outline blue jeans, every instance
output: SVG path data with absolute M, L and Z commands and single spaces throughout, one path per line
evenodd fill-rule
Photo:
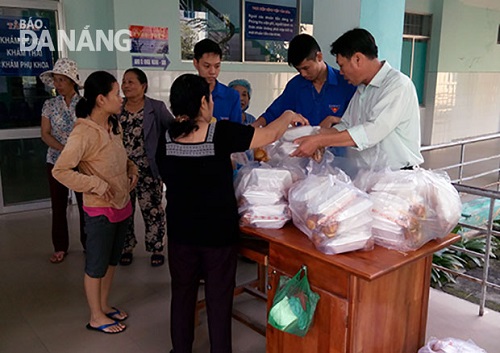
M 130 221 L 130 217 L 123 221 L 116 223 L 111 223 L 106 216 L 100 216 L 92 217 L 85 213 L 85 233 L 87 234 L 86 249 L 86 254 L 85 273 L 92 278 L 100 278 L 104 277 L 109 266 L 116 266 L 120 258 L 128 225 Z

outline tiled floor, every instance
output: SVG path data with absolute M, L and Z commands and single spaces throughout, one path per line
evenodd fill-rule
M 169 322 L 169 275 L 167 266 L 151 269 L 148 255 L 143 251 L 142 232 L 139 228 L 140 245 L 136 250 L 134 263 L 128 267 L 118 269 L 112 293 L 112 304 L 129 311 L 128 330 L 120 335 L 106 335 L 85 330 L 88 314 L 82 283 L 84 257 L 76 237 L 75 210 L 70 211 L 71 219 L 72 247 L 68 256 L 63 263 L 56 265 L 49 263 L 48 259 L 52 249 L 50 239 L 50 210 L 41 210 L 0 216 L 0 353 L 81 353 L 85 352 L 126 353 L 165 353 L 170 351 Z M 477 306 L 440 292 L 431 290 L 427 336 L 471 339 L 490 353 L 500 352 L 500 313 L 490 312 L 479 318 Z M 265 339 L 234 320 L 233 327 L 234 353 L 265 353 Z M 196 332 L 195 353 L 208 352 L 208 340 L 204 313 L 201 313 L 201 323 Z M 239 298 L 235 304 L 257 313 L 264 322 L 265 308 L 250 298 Z M 237 279 L 241 281 L 253 274 L 253 265 L 241 261 Z

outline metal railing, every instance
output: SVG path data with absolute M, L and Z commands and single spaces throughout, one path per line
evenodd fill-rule
M 453 185 L 462 196 L 467 195 L 473 197 L 482 197 L 490 199 L 490 204 L 487 223 L 482 225 L 473 225 L 460 222 L 459 226 L 474 231 L 474 237 L 486 237 L 486 248 L 484 254 L 452 245 L 450 248 L 462 252 L 467 253 L 482 259 L 483 263 L 482 277 L 478 278 L 470 275 L 436 265 L 432 265 L 438 269 L 480 284 L 481 288 L 481 294 L 479 300 L 479 316 L 483 316 L 486 302 L 487 288 L 492 288 L 500 291 L 500 286 L 488 280 L 489 273 L 492 236 L 500 236 L 500 232 L 495 231 L 493 227 L 494 221 L 493 216 L 495 212 L 495 202 L 500 199 L 499 187 L 500 183 L 500 154 L 491 154 L 489 148 L 475 146 L 477 156 L 473 158 L 466 158 L 466 150 L 473 148 L 474 144 L 486 143 L 494 145 L 500 142 L 500 133 L 484 136 L 444 144 L 422 147 L 422 154 L 442 153 L 448 149 L 458 148 L 459 152 L 458 162 L 454 162 L 450 165 L 436 166 L 434 161 L 427 163 L 426 168 L 443 170 L 448 173 L 455 172 L 456 178 L 452 180 Z M 463 185 L 466 182 L 474 181 L 477 185 L 479 180 L 488 181 L 486 185 L 476 186 Z M 440 158 L 449 163 L 450 153 L 444 153 Z M 496 190 L 487 190 L 494 185 Z M 494 175 L 493 179 L 484 178 Z M 493 170 L 491 162 L 495 162 Z
M 439 166 L 431 165 L 431 169 L 439 169 L 447 172 L 456 171 L 456 178 L 452 178 L 452 182 L 459 184 L 493 174 L 496 174 L 496 182 L 482 186 L 483 187 L 490 187 L 493 183 L 498 188 L 500 177 L 500 154 L 488 154 L 489 151 L 483 149 L 479 154 L 483 154 L 482 151 L 486 155 L 475 159 L 466 160 L 466 151 L 468 147 L 471 148 L 476 144 L 491 142 L 498 142 L 500 147 L 500 133 L 497 133 L 489 135 L 481 136 L 457 141 L 429 146 L 424 146 L 420 149 L 425 159 L 425 156 L 433 152 L 440 151 L 448 151 L 459 148 L 459 157 L 457 161 L 449 165 Z M 476 167 L 481 164 L 496 160 L 496 166 L 492 169 L 488 169 L 477 172 Z M 465 173 L 466 170 L 472 174 Z
M 489 275 L 492 235 L 500 236 L 500 232 L 495 231 L 493 228 L 493 218 L 495 202 L 500 199 L 500 192 L 496 191 L 485 190 L 480 188 L 454 184 L 455 188 L 461 193 L 483 197 L 490 198 L 490 204 L 488 216 L 488 220 L 485 226 L 477 226 L 460 222 L 458 225 L 464 228 L 470 229 L 476 232 L 475 237 L 486 237 L 486 246 L 484 254 L 452 245 L 450 248 L 476 256 L 482 259 L 483 265 L 482 277 L 478 278 L 462 273 L 457 272 L 452 270 L 448 271 L 456 275 L 480 284 L 481 288 L 481 293 L 479 301 L 479 316 L 483 315 L 486 302 L 487 288 L 492 288 L 500 291 L 500 286 L 488 280 Z

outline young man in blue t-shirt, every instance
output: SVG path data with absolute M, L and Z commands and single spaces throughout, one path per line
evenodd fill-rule
M 222 51 L 217 43 L 210 39 L 206 38 L 195 44 L 194 52 L 193 64 L 201 77 L 205 78 L 210 87 L 214 104 L 213 116 L 218 120 L 228 120 L 240 123 L 242 114 L 240 102 L 240 96 L 237 91 L 219 82 L 217 79 L 220 72 L 222 55 Z
M 328 128 L 339 122 L 349 103 L 357 87 L 348 83 L 338 71 L 324 62 L 322 53 L 318 43 L 313 37 L 307 34 L 299 34 L 293 38 L 289 45 L 288 54 L 288 64 L 296 69 L 299 73 L 288 82 L 283 92 L 252 125 L 255 127 L 264 126 L 276 119 L 287 110 L 292 110 L 308 119 L 311 125 Z M 341 150 L 333 151 L 343 155 L 345 151 Z

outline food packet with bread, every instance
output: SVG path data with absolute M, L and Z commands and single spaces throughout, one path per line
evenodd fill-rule
M 304 160 L 304 164 L 308 164 L 309 158 L 290 157 L 290 154 L 294 152 L 298 146 L 298 145 L 293 142 L 298 138 L 305 136 L 313 135 L 319 133 L 320 127 L 318 126 L 313 126 L 308 125 L 302 126 L 288 128 L 281 138 L 277 141 L 270 152 L 271 156 L 270 157 L 270 161 L 277 160 L 281 161 L 285 160 L 292 159 L 296 161 L 300 160 Z M 311 158 L 319 163 L 322 159 L 325 149 L 323 148 L 319 148 L 315 152 Z M 291 162 L 289 161 L 284 163 Z
M 290 189 L 288 197 L 293 223 L 312 240 L 317 249 L 327 254 L 335 254 L 362 249 L 370 248 L 373 244 L 371 230 L 372 217 L 371 212 L 372 203 L 367 194 L 358 189 L 351 183 L 347 183 L 332 174 L 325 174 L 321 175 L 309 174 L 307 178 L 294 184 Z
M 432 171 L 419 168 L 415 170 L 386 171 L 378 174 L 379 180 L 371 188 L 369 194 L 373 203 L 373 233 L 376 244 L 389 248 L 401 251 L 410 251 L 418 249 L 430 240 L 446 236 L 457 224 L 461 214 L 462 204 L 458 193 L 445 172 Z
M 255 148 L 253 151 L 254 160 L 256 161 L 263 162 L 268 162 L 270 159 L 269 154 L 266 148 L 262 147 L 258 147 L 260 148 Z
M 238 211 L 241 217 L 241 224 L 249 226 L 268 228 L 281 228 L 291 218 L 286 199 L 290 187 L 294 181 L 294 176 L 289 170 L 282 168 L 274 168 L 265 163 L 255 163 L 242 167 L 239 172 L 235 182 L 235 193 L 238 203 Z
M 291 217 L 287 202 L 282 201 L 275 204 L 265 205 L 247 205 L 243 207 L 240 207 L 240 211 L 241 215 L 240 222 L 241 225 L 262 228 L 267 228 L 278 229 L 283 227 L 291 218 Z

